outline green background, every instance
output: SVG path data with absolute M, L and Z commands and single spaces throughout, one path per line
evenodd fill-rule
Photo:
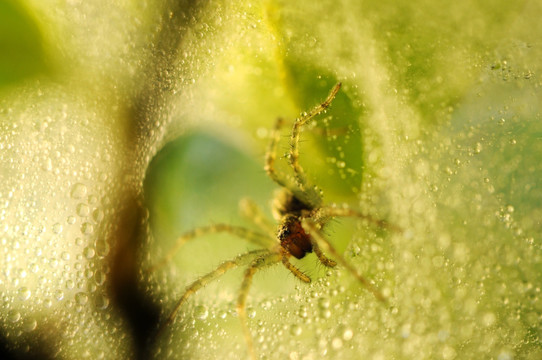
M 332 221 L 325 234 L 355 267 L 378 286 L 390 301 L 384 307 L 342 268 L 328 272 L 311 256 L 296 263 L 314 279 L 310 287 L 302 284 L 280 265 L 257 274 L 248 299 L 251 329 L 257 354 L 267 358 L 536 359 L 542 355 L 540 289 L 542 269 L 540 229 L 542 130 L 540 115 L 541 6 L 536 2 L 477 1 L 435 2 L 284 1 L 232 2 L 152 1 L 0 1 L 0 281 L 0 332 L 4 356 L 44 358 L 239 358 L 247 353 L 234 305 L 243 273 L 238 268 L 192 297 L 173 325 L 152 344 L 148 339 L 177 301 L 186 285 L 223 261 L 252 248 L 245 241 L 228 236 L 206 237 L 189 243 L 159 271 L 150 271 L 184 230 L 218 222 L 253 226 L 238 215 L 238 200 L 250 196 L 272 220 L 269 203 L 276 188 L 262 168 L 270 130 L 278 116 L 285 119 L 277 160 L 279 172 L 289 172 L 285 157 L 292 120 L 321 101 L 336 82 L 344 84 L 330 110 L 303 131 L 300 160 L 311 183 L 322 189 L 325 203 L 343 203 L 401 227 L 401 232 L 388 232 L 357 220 Z

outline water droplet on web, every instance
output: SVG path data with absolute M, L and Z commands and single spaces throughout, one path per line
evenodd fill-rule
M 109 304 L 109 300 L 106 296 L 102 294 L 103 295 L 98 295 L 95 302 L 97 308 L 103 310 L 107 308 Z
M 23 331 L 28 332 L 35 330 L 37 327 L 37 322 L 35 319 L 31 319 L 29 318 L 24 321 L 23 327 Z
M 24 301 L 29 299 L 31 295 L 31 291 L 26 287 L 20 287 L 18 291 L 18 296 L 20 300 Z
M 343 345 L 343 340 L 337 337 L 335 338 L 333 338 L 331 344 L 332 348 L 336 350 L 340 349 Z
M 97 222 L 99 222 L 103 220 L 104 216 L 104 212 L 100 209 L 95 209 L 97 210 L 94 210 L 92 215 L 94 220 Z
M 108 243 L 105 240 L 101 239 L 96 241 L 95 249 L 97 254 L 100 256 L 107 256 L 109 253 L 110 248 Z
M 83 203 L 81 203 L 77 205 L 76 209 L 77 215 L 79 215 L 81 217 L 86 217 L 89 215 L 90 211 L 90 210 L 89 206 Z
M 194 311 L 194 317 L 200 320 L 205 320 L 208 316 L 208 308 L 203 305 L 199 305 L 198 307 L 197 305 Z
M 254 318 L 256 315 L 256 311 L 253 307 L 249 307 L 247 310 L 247 317 L 250 318 Z
M 95 250 L 91 247 L 86 247 L 83 251 L 84 256 L 88 259 L 92 259 L 95 255 Z
M 56 290 L 54 293 L 54 297 L 59 301 L 63 300 L 64 298 L 64 292 L 61 290 Z
M 9 321 L 14 323 L 18 321 L 21 317 L 21 316 L 19 312 L 15 310 L 10 310 L 8 314 L 8 319 Z
M 352 329 L 348 328 L 343 332 L 343 339 L 346 341 L 348 341 L 352 339 L 353 337 L 353 333 Z
M 85 305 L 88 301 L 88 296 L 87 294 L 83 292 L 80 292 L 75 295 L 75 297 L 76 303 L 80 305 Z
M 81 232 L 86 235 L 89 235 L 93 233 L 94 228 L 92 224 L 90 223 L 86 222 L 81 225 Z
M 75 199 L 80 199 L 86 196 L 87 192 L 87 188 L 84 184 L 78 183 L 72 187 L 71 193 L 71 197 Z
M 330 302 L 329 298 L 325 297 L 323 297 L 318 300 L 318 305 L 321 310 L 324 310 L 329 308 L 330 306 Z
M 75 284 L 73 280 L 67 280 L 65 283 L 66 288 L 69 289 L 73 289 L 75 286 Z
M 292 324 L 290 328 L 290 334 L 294 336 L 298 336 L 302 334 L 302 328 L 301 326 L 297 324 Z
M 104 284 L 106 280 L 106 276 L 104 272 L 103 271 L 97 270 L 94 276 L 97 285 L 102 285 Z
M 55 223 L 52 227 L 52 229 L 53 233 L 58 234 L 60 234 L 62 232 L 63 228 L 61 224 L 59 223 Z
M 307 306 L 301 305 L 299 310 L 298 312 L 298 316 L 302 318 L 307 318 L 308 316 L 308 311 L 306 307 Z

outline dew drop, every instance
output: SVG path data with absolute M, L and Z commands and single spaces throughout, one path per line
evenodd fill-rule
M 203 305 L 199 305 L 198 307 L 197 305 L 194 311 L 194 317 L 200 320 L 205 320 L 208 316 L 208 308 Z
M 337 350 L 341 348 L 343 345 L 343 340 L 337 337 L 333 339 L 332 340 L 331 345 L 333 349 Z
M 104 295 L 98 295 L 95 302 L 96 303 L 96 307 L 99 309 L 104 310 L 109 306 L 109 299 Z
M 89 235 L 93 233 L 94 227 L 91 223 L 86 222 L 81 225 L 81 232 L 85 235 Z
M 324 310 L 329 308 L 330 306 L 330 302 L 329 298 L 325 297 L 323 297 L 318 300 L 318 305 L 321 310 Z
M 77 304 L 81 305 L 85 305 L 88 301 L 88 296 L 87 294 L 83 292 L 80 292 L 75 295 L 75 300 Z
M 90 207 L 87 205 L 83 203 L 81 203 L 77 205 L 76 209 L 77 215 L 79 215 L 81 217 L 86 217 L 89 215 L 90 211 Z
M 102 285 L 104 284 L 106 280 L 106 276 L 105 273 L 99 270 L 97 270 L 94 276 L 96 284 L 98 285 Z
M 353 333 L 352 329 L 348 328 L 343 332 L 343 339 L 346 341 L 348 341 L 352 339 L 353 337 Z
M 21 317 L 20 313 L 18 311 L 14 310 L 10 310 L 8 314 L 8 320 L 13 323 L 18 322 Z
M 84 256 L 88 259 L 92 259 L 95 255 L 95 250 L 91 247 L 86 247 L 83 251 Z
M 59 301 L 63 300 L 64 298 L 64 292 L 61 290 L 56 290 L 54 293 L 54 297 Z
M 104 216 L 104 212 L 100 209 L 95 209 L 97 210 L 94 210 L 92 215 L 94 220 L 97 222 L 99 222 L 103 220 Z
M 34 319 L 26 319 L 23 325 L 23 331 L 28 332 L 35 330 L 37 327 L 37 321 Z
M 73 280 L 67 280 L 65 284 L 66 288 L 69 289 L 73 289 L 75 286 L 75 284 Z
M 299 310 L 298 312 L 298 316 L 302 318 L 307 318 L 308 316 L 308 311 L 306 307 L 307 306 L 301 305 Z
M 31 295 L 31 291 L 26 287 L 20 287 L 18 291 L 18 296 L 20 300 L 24 301 L 29 299 Z
M 254 318 L 256 315 L 256 310 L 254 308 L 250 307 L 247 310 L 247 317 L 250 318 Z
M 329 319 L 331 316 L 331 311 L 328 309 L 324 309 L 326 310 L 321 310 L 321 316 L 326 319 Z
M 292 324 L 290 328 L 290 334 L 294 336 L 298 336 L 302 334 L 302 328 L 301 326 L 297 324 Z
M 498 355 L 497 360 L 513 360 L 513 356 L 510 353 L 506 352 L 502 352 Z
M 496 316 L 492 313 L 488 312 L 489 313 L 484 314 L 482 320 L 482 324 L 488 327 L 494 324 L 496 320 Z
M 42 164 L 42 169 L 45 171 L 51 171 L 53 168 L 52 161 L 50 157 L 46 158 Z
M 60 223 L 55 223 L 52 227 L 52 229 L 53 233 L 58 234 L 62 233 L 63 227 Z
M 86 196 L 87 192 L 87 188 L 84 184 L 78 183 L 74 185 L 71 190 L 71 197 L 75 199 L 80 199 Z
M 95 245 L 96 253 L 100 256 L 107 256 L 109 253 L 110 248 L 108 243 L 105 240 L 101 239 L 102 240 L 97 240 Z

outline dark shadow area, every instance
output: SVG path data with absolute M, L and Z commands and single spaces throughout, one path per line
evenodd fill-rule
M 41 343 L 36 339 L 37 344 L 34 346 L 30 346 L 28 341 L 23 342 L 27 348 L 23 349 L 15 348 L 8 340 L 3 332 L 0 332 L 0 359 L 5 360 L 49 360 L 54 358 L 49 350 Z
M 140 68 L 144 73 L 141 79 L 142 83 L 137 92 L 126 106 L 126 115 L 129 119 L 128 138 L 135 141 L 130 145 L 133 149 L 131 158 L 126 159 L 128 166 L 140 166 L 141 162 L 138 157 L 148 152 L 149 143 L 148 134 L 156 120 L 167 116 L 167 94 L 178 81 L 175 68 L 183 38 L 192 24 L 198 21 L 198 10 L 206 5 L 206 1 L 182 0 L 164 0 L 162 17 L 158 20 L 160 31 L 155 35 L 153 43 L 149 43 L 150 55 Z M 136 359 L 150 359 L 154 346 L 152 337 L 158 326 L 160 309 L 145 292 L 144 285 L 140 283 L 139 274 L 142 255 L 140 251 L 145 240 L 144 223 L 142 219 L 144 212 L 138 199 L 141 192 L 132 190 L 125 196 L 124 209 L 118 221 L 118 230 L 111 242 L 114 246 L 111 262 L 112 277 L 108 285 L 115 307 L 119 308 L 130 327 L 135 347 Z M 130 174 L 134 169 L 127 169 Z
M 108 285 L 114 306 L 120 309 L 129 326 L 133 340 L 135 359 L 145 360 L 151 358 L 153 344 L 152 335 L 158 326 L 159 316 L 159 308 L 145 291 L 139 281 L 140 255 L 141 244 L 144 239 L 144 223 L 142 219 L 143 210 L 134 198 L 125 200 L 125 210 L 121 212 L 114 240 L 115 247 L 110 260 L 111 266 L 111 277 Z

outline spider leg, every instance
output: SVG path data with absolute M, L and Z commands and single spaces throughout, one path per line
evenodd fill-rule
M 335 204 L 332 204 L 327 206 L 319 208 L 313 215 L 313 219 L 319 224 L 325 223 L 327 219 L 331 217 L 357 217 L 366 220 L 370 223 L 380 228 L 387 229 L 400 233 L 402 230 L 401 228 L 384 220 L 375 218 L 370 215 L 364 214 L 358 211 L 346 206 L 340 206 L 340 207 Z
M 232 234 L 244 239 L 248 240 L 248 241 L 261 246 L 267 248 L 274 243 L 268 236 L 242 227 L 225 224 L 217 224 L 208 226 L 196 228 L 181 235 L 176 241 L 173 247 L 168 252 L 161 261 L 151 267 L 150 271 L 152 272 L 157 270 L 170 261 L 181 247 L 188 241 L 201 236 L 223 232 Z
M 275 170 L 274 166 L 276 158 L 277 144 L 280 139 L 280 129 L 283 124 L 283 118 L 277 118 L 275 125 L 272 132 L 271 140 L 268 145 L 265 156 L 265 164 L 264 168 L 268 176 L 276 183 L 282 187 L 288 187 L 287 182 L 283 179 L 279 177 Z
M 256 256 L 264 256 L 270 252 L 267 250 L 255 250 L 240 255 L 231 260 L 225 261 L 212 271 L 194 281 L 191 285 L 188 286 L 185 291 L 164 323 L 160 327 L 157 332 L 155 337 L 158 337 L 166 327 L 172 323 L 175 318 L 178 311 L 190 296 L 196 293 L 200 289 L 224 274 L 229 270 L 249 263 Z
M 303 191 L 309 193 L 311 198 L 321 198 L 312 187 L 307 188 L 307 183 L 304 171 L 299 163 L 299 146 L 298 148 L 301 127 L 307 123 L 313 118 L 328 108 L 335 97 L 341 86 L 340 82 L 333 87 L 328 96 L 324 101 L 309 112 L 304 114 L 295 120 L 291 134 L 290 145 L 289 161 L 294 173 L 297 186 Z
M 323 265 L 327 267 L 335 267 L 337 264 L 334 260 L 327 258 L 318 245 L 319 244 L 311 239 L 311 242 L 312 248 L 315 254 Z
M 252 221 L 256 225 L 266 232 L 273 238 L 275 237 L 276 225 L 272 224 L 267 218 L 264 214 L 261 208 L 252 200 L 248 198 L 243 198 L 239 203 L 240 212 L 242 216 Z
M 370 282 L 364 277 L 358 273 L 356 269 L 341 256 L 332 245 L 321 233 L 316 222 L 308 218 L 304 218 L 302 221 L 302 225 L 305 230 L 310 236 L 312 241 L 322 248 L 327 252 L 332 254 L 338 261 L 342 265 L 368 290 L 379 300 L 386 303 L 386 299 L 380 291 Z
M 298 278 L 302 281 L 306 283 L 310 283 L 311 279 L 300 270 L 291 263 L 288 261 L 289 254 L 284 251 L 281 251 L 282 255 L 281 260 L 284 266 Z
M 256 359 L 256 356 L 250 331 L 248 324 L 246 310 L 246 301 L 250 288 L 254 274 L 259 270 L 280 261 L 281 255 L 278 253 L 268 253 L 260 256 L 253 260 L 245 271 L 243 282 L 239 294 L 237 304 L 237 312 L 241 322 L 243 331 L 247 345 L 249 354 L 252 359 Z

